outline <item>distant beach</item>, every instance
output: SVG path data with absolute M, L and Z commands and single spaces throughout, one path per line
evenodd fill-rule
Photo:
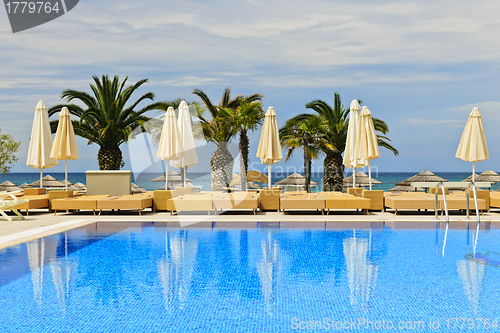
M 374 185 L 373 189 L 378 189 L 386 191 L 394 187 L 396 183 L 400 182 L 418 173 L 419 171 L 413 172 L 383 172 L 373 173 L 372 177 L 382 182 L 382 184 Z M 0 175 L 0 183 L 8 180 L 18 185 L 25 183 L 31 183 L 39 180 L 40 175 L 37 171 L 33 173 L 11 173 L 7 175 Z M 161 173 L 142 173 L 138 177 L 132 181 L 146 190 L 155 190 L 164 185 L 162 182 L 150 182 L 150 180 L 162 175 Z M 210 173 L 190 173 L 188 170 L 188 178 L 193 180 L 193 185 L 202 186 L 204 190 L 210 190 L 211 182 Z M 469 172 L 433 172 L 437 175 L 449 181 L 461 181 L 472 174 Z M 70 182 L 75 183 L 80 182 L 86 184 L 86 174 L 82 172 L 80 173 L 68 173 L 68 178 Z M 322 185 L 323 173 L 313 173 L 311 180 L 318 183 L 317 187 L 311 190 L 315 192 L 322 189 Z M 50 175 L 59 180 L 64 180 L 65 176 L 64 173 L 56 172 L 50 172 L 50 170 L 44 170 L 44 175 Z M 280 173 L 273 173 L 272 179 L 273 183 L 287 177 L 291 173 Z M 500 189 L 500 184 L 492 184 L 492 190 L 496 190 Z M 346 178 L 352 174 L 350 170 L 345 175 Z

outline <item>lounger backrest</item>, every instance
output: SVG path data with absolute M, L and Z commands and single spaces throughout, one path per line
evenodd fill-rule
M 46 194 L 46 188 L 28 188 L 24 189 L 24 195 L 39 195 Z
M 192 188 L 190 187 L 175 187 L 173 194 L 174 197 L 181 196 L 187 194 L 191 194 L 192 192 Z

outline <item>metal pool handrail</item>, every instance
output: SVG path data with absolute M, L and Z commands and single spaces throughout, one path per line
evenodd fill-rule
M 466 210 L 466 215 L 468 219 L 469 217 L 469 190 L 472 186 L 472 190 L 474 195 L 474 199 L 476 211 L 477 221 L 479 225 L 480 221 L 480 218 L 478 208 L 477 196 L 476 192 L 476 188 L 474 182 L 470 182 L 467 187 L 466 190 L 466 198 L 467 202 L 466 205 L 467 209 Z
M 436 185 L 435 202 L 435 218 L 438 219 L 438 191 L 440 186 L 442 189 L 443 198 L 445 214 L 446 216 L 446 220 L 447 224 L 449 222 L 449 218 L 447 204 L 445 190 L 445 185 L 442 183 L 444 182 L 440 182 Z

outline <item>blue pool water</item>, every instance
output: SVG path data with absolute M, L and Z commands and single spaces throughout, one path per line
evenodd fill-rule
M 244 229 L 177 229 L 154 223 L 128 224 L 98 223 L 0 251 L 0 332 L 266 332 L 331 331 L 331 324 L 337 325 L 336 331 L 377 332 L 411 331 L 418 332 L 457 332 L 478 331 L 497 331 L 500 318 L 500 267 L 489 265 L 486 257 L 491 254 L 498 261 L 500 230 L 485 222 L 476 236 L 475 225 L 454 225 L 447 231 L 444 224 L 424 223 L 414 224 L 428 229 L 398 229 L 393 225 L 381 223 L 372 224 L 372 229 L 352 229 L 339 225 L 339 229 L 290 229 L 268 228 Z M 475 252 L 481 254 L 479 262 L 466 259 Z

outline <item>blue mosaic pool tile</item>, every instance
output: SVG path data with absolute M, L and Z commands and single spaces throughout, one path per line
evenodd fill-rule
M 0 331 L 5 332 L 264 332 L 311 331 L 299 328 L 322 324 L 312 331 L 329 331 L 328 325 L 365 322 L 424 323 L 418 332 L 441 332 L 494 331 L 483 327 L 456 329 L 445 326 L 451 318 L 488 318 L 492 321 L 500 316 L 498 301 L 500 297 L 500 268 L 473 263 L 464 257 L 474 250 L 475 232 L 466 230 L 401 230 L 384 229 L 345 231 L 260 229 L 244 230 L 202 230 L 147 228 L 128 230 L 123 228 L 117 232 L 83 234 L 81 230 L 53 236 L 3 251 L 0 256 L 0 295 Z M 500 251 L 499 230 L 480 231 L 476 251 Z M 378 329 L 357 325 L 356 332 L 388 332 L 395 330 Z M 431 329 L 430 323 L 439 321 L 440 329 Z

